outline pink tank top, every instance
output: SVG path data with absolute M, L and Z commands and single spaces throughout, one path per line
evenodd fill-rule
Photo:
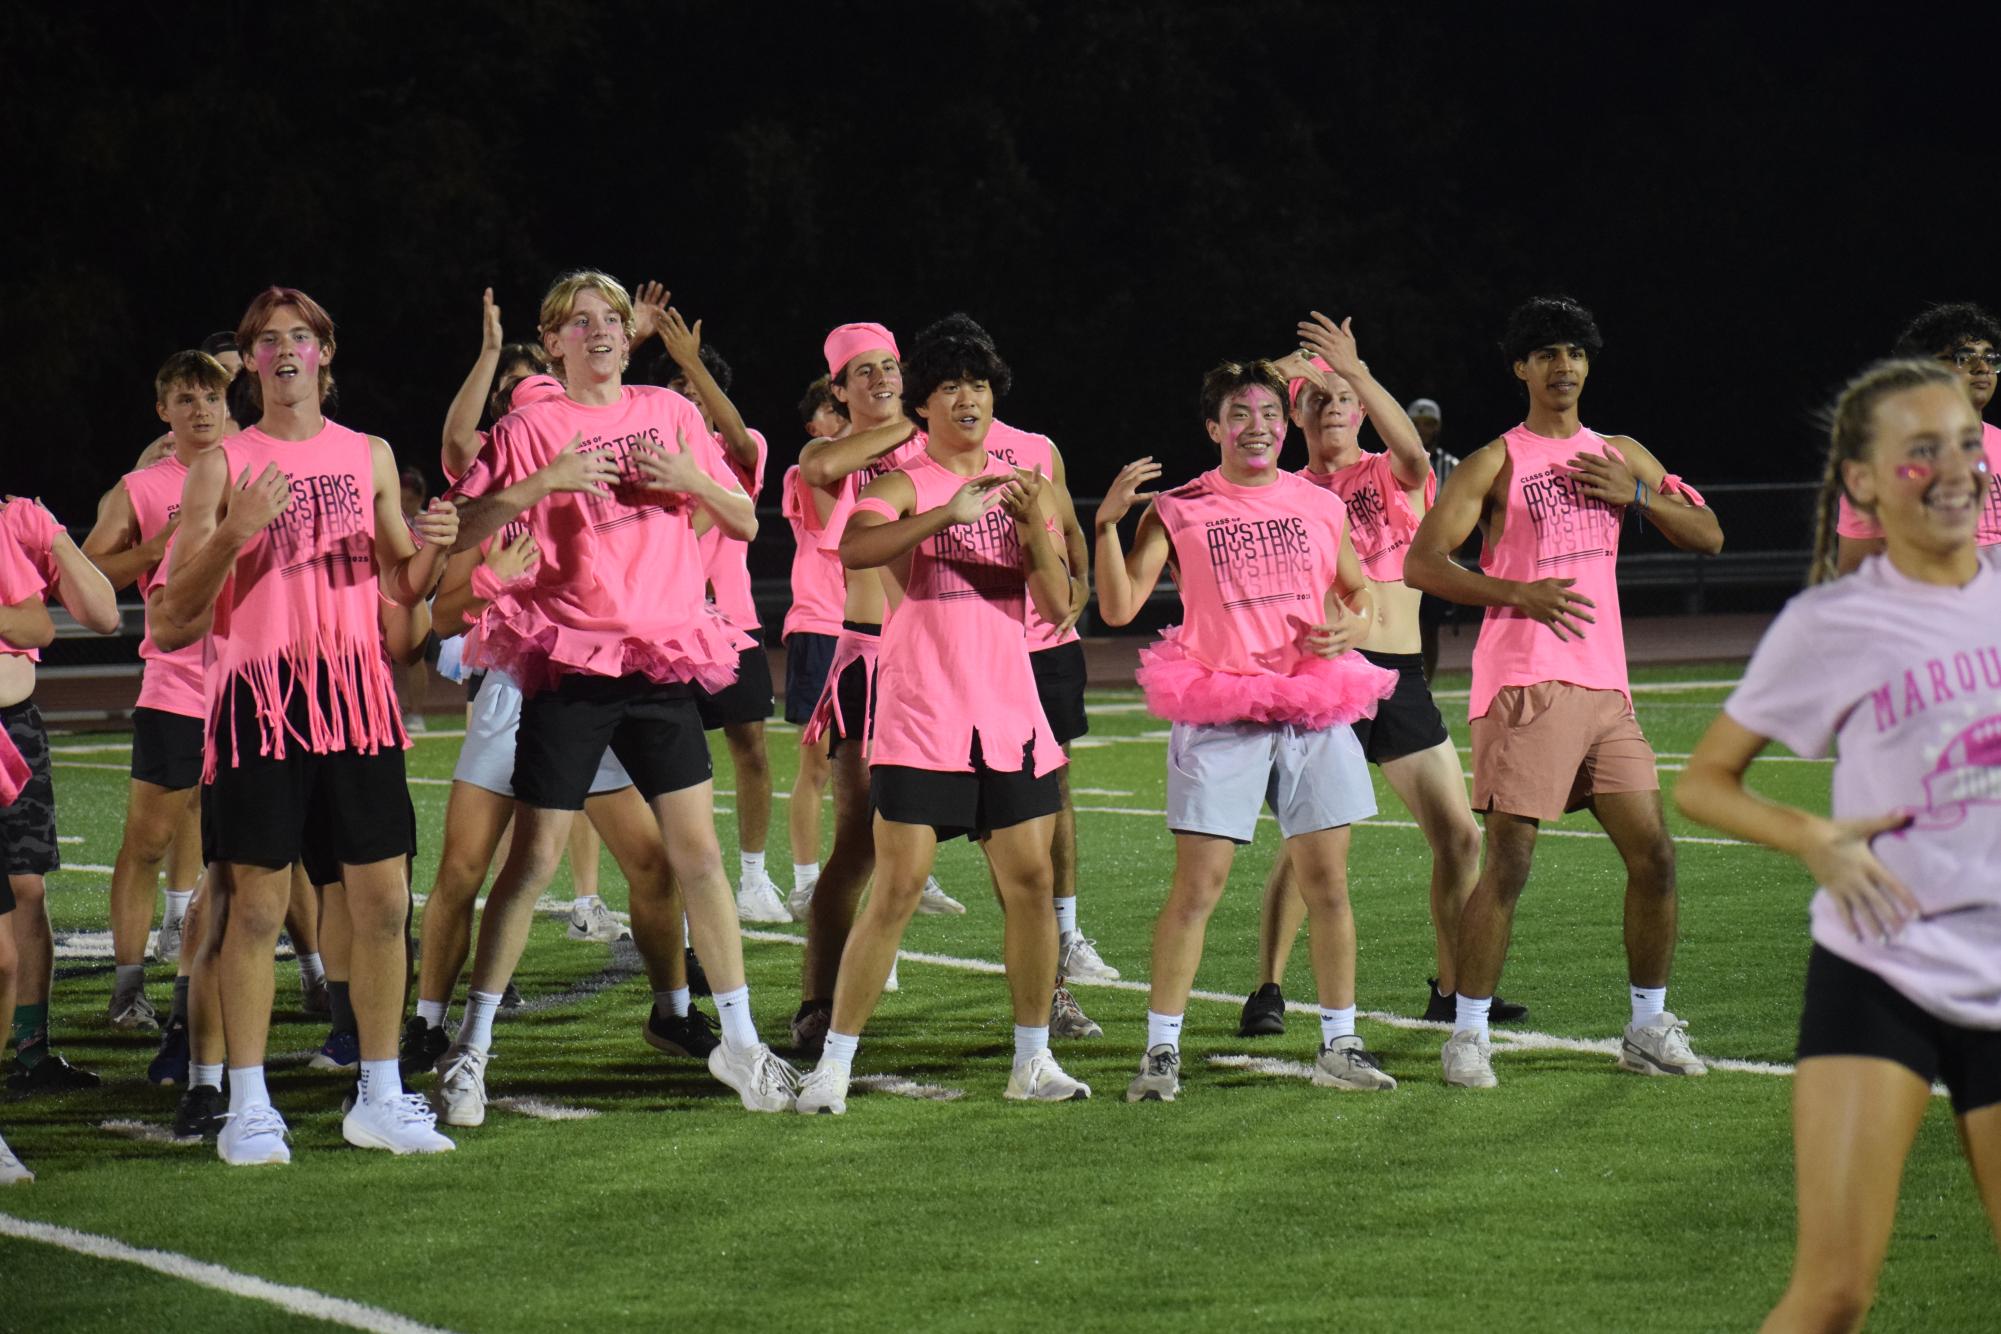
M 957 773 L 972 772 L 970 754 L 977 739 L 985 766 L 996 771 L 1048 774 L 1066 762 L 1043 713 L 1029 660 L 1025 629 L 1026 573 L 1013 519 L 997 506 L 972 523 L 955 525 L 932 535 L 911 552 L 900 604 L 884 628 L 876 682 L 871 763 Z M 923 454 L 902 465 L 916 492 L 915 513 L 945 505 L 967 480 Z M 862 499 L 853 508 L 895 519 L 895 511 L 881 500 Z M 1009 475 L 1006 464 L 989 454 L 982 473 Z
M 1509 466 L 1508 494 L 1497 541 L 1490 534 L 1481 562 L 1489 577 L 1524 582 L 1553 578 L 1574 579 L 1573 591 L 1594 602 L 1582 639 L 1560 639 L 1548 626 L 1510 607 L 1488 607 L 1474 650 L 1469 718 L 1483 717 L 1499 689 L 1553 681 L 1620 693 L 1631 700 L 1616 577 L 1617 551 L 1625 510 L 1579 494 L 1567 463 L 1579 453 L 1605 454 L 1605 438 L 1585 427 L 1568 439 L 1552 439 L 1530 432 L 1524 424 L 1504 436 Z
M 1351 541 L 1365 574 L 1375 583 L 1401 582 L 1407 550 L 1422 518 L 1411 507 L 1407 491 L 1396 478 L 1388 452 L 1365 452 L 1358 462 L 1327 474 L 1303 468 L 1297 475 L 1340 496 L 1346 505 Z M 1423 493 L 1427 510 L 1436 500 L 1436 473 L 1427 472 Z
M 153 637 L 149 604 L 146 634 L 138 650 L 144 666 L 137 706 L 197 718 L 206 716 L 203 663 L 206 651 L 200 641 L 169 652 L 158 648 Z M 151 540 L 178 516 L 188 468 L 171 453 L 154 464 L 126 475 L 121 481 L 131 502 L 142 543 Z M 139 576 L 138 591 L 147 602 L 163 581 L 165 560 Z
M 791 569 L 792 602 L 784 621 L 782 634 L 788 637 L 799 632 L 837 636 L 843 622 L 845 575 L 837 556 L 822 548 L 820 540 L 825 527 L 811 489 L 802 479 L 796 464 L 783 474 L 781 508 L 792 530 L 795 546 Z
M 1983 450 L 1988 466 L 1988 489 L 1976 529 L 1976 542 L 1979 547 L 2001 546 L 2001 428 L 1982 422 Z M 1851 539 L 1878 540 L 1884 536 L 1881 526 L 1870 514 L 1855 508 L 1844 493 L 1839 499 L 1837 535 Z
M 604 406 L 583 405 L 563 395 L 529 403 L 496 422 L 481 460 L 459 484 L 467 494 L 485 494 L 536 473 L 579 434 L 584 448 L 604 448 L 621 467 L 621 479 L 610 498 L 567 493 L 549 497 L 523 515 L 542 554 L 530 577 L 498 590 L 477 621 L 478 635 L 467 642 L 466 661 L 474 667 L 503 669 L 529 695 L 551 687 L 564 675 L 641 676 L 660 683 L 689 682 L 717 691 L 735 681 L 739 649 L 753 642 L 706 602 L 702 553 L 692 525 L 693 502 L 641 486 L 633 451 L 644 442 L 672 449 L 678 433 L 699 451 L 709 439 L 699 414 L 689 400 L 665 388 L 626 385 L 618 401 Z
M 858 498 L 868 485 L 885 474 L 899 469 L 925 453 L 928 446 L 928 434 L 920 429 L 910 439 L 868 465 L 843 479 L 838 497 L 821 535 L 821 548 L 834 554 L 837 561 L 841 537 Z
M 1012 466 L 1028 470 L 1039 470 L 1044 477 L 1054 478 L 1054 444 L 1049 437 L 1020 430 L 996 420 L 991 423 L 985 443 L 988 452 Z M 1030 599 L 1027 610 L 1027 632 L 1030 651 L 1035 652 L 1077 641 L 1080 637 L 1074 627 L 1059 632 L 1056 625 L 1042 616 Z M 1057 534 L 1058 550 L 1064 550 L 1060 527 Z
M 713 527 L 699 538 L 705 574 L 716 608 L 735 628 L 750 633 L 760 629 L 748 564 L 749 543 L 727 536 L 720 528 Z M 704 451 L 705 469 L 720 483 L 742 489 L 754 500 L 760 495 L 768 453 L 765 437 L 753 430 L 750 434 L 757 445 L 755 468 L 747 472 L 736 465 L 718 434 L 706 438 L 708 447 Z M 691 437 L 691 445 L 700 443 Z
M 206 660 L 208 730 L 203 781 L 212 781 L 219 765 L 234 766 L 251 741 L 235 734 L 235 692 L 249 691 L 258 723 L 257 753 L 283 760 L 294 742 L 317 754 L 354 750 L 366 754 L 407 744 L 379 627 L 372 448 L 368 437 L 329 420 L 313 439 L 295 442 L 277 440 L 253 427 L 221 442 L 232 480 L 247 471 L 255 478 L 274 462 L 289 478 L 291 506 L 244 546 L 216 604 Z M 303 732 L 287 719 L 288 704 L 301 696 L 307 721 Z
M 11 605 L 31 597 L 44 598 L 58 576 L 50 553 L 57 527 L 52 515 L 35 500 L 17 497 L 0 507 L 0 604 Z M 41 661 L 39 649 L 19 648 L 0 641 L 0 652 Z

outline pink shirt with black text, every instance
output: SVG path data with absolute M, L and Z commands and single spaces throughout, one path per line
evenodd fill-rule
M 1407 489 L 1397 477 L 1389 453 L 1365 451 L 1358 462 L 1325 474 L 1306 467 L 1297 475 L 1340 496 L 1346 505 L 1351 543 L 1366 575 L 1375 583 L 1401 582 L 1407 551 L 1422 518 L 1410 505 Z M 1422 490 L 1427 509 L 1436 500 L 1436 474 L 1427 470 Z

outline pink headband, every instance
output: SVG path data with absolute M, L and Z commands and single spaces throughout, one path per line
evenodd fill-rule
M 555 397 L 561 397 L 565 391 L 560 381 L 548 374 L 536 374 L 524 378 L 515 384 L 510 393 L 510 407 L 517 410 L 529 404 Z
M 1288 404 L 1295 406 L 1302 387 L 1308 382 L 1304 377 L 1291 379 L 1288 383 Z M 1332 368 L 1323 358 L 1316 356 L 1310 359 L 1310 365 L 1323 372 L 1332 373 Z
M 830 376 L 840 379 L 850 361 L 862 353 L 880 347 L 888 349 L 891 354 L 900 360 L 900 354 L 894 337 L 886 327 L 875 323 L 850 323 L 837 327 L 826 337 L 824 351 Z

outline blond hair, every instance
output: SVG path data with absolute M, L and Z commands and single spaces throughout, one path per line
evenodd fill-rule
M 1807 583 L 1818 584 L 1837 577 L 1837 531 L 1840 500 L 1845 497 L 1859 509 L 1870 509 L 1847 492 L 1842 464 L 1864 459 L 1874 435 L 1876 410 L 1884 399 L 1896 394 L 1935 384 L 1959 389 L 1962 383 L 1953 372 L 1935 362 L 1911 359 L 1895 359 L 1876 362 L 1848 382 L 1829 413 L 1829 446 L 1816 506 L 1816 521 L 1813 555 Z
M 560 276 L 544 296 L 539 313 L 539 330 L 544 333 L 554 332 L 572 312 L 577 298 L 585 290 L 596 291 L 619 315 L 628 329 L 633 319 L 632 301 L 626 289 L 614 277 L 600 271 L 578 270 Z

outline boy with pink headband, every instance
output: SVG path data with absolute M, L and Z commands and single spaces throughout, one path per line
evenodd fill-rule
M 1349 539 L 1346 508 L 1339 496 L 1278 467 L 1285 431 L 1285 382 L 1271 362 L 1221 363 L 1203 378 L 1201 408 L 1220 466 L 1157 498 L 1139 490 L 1162 472 L 1150 457 L 1122 468 L 1096 514 L 1099 612 L 1110 625 L 1131 623 L 1171 561 L 1187 619 L 1142 654 L 1138 678 L 1151 712 L 1172 722 L 1167 775 L 1168 827 L 1175 837 L 1175 876 L 1155 927 L 1146 1044 L 1126 1100 L 1173 1102 L 1180 1093 L 1180 1046 L 1186 1004 L 1202 954 L 1206 924 L 1227 883 L 1236 848 L 1251 842 L 1261 805 L 1270 804 L 1312 922 L 1311 943 L 1321 1010 L 1321 1036 L 1312 1081 L 1349 1092 L 1396 1088 L 1355 1030 L 1355 935 L 1346 879 L 1351 824 L 1376 813 L 1372 786 L 1352 722 L 1372 715 L 1398 678 L 1351 653 L 1374 621 L 1373 597 Z M 1118 523 L 1140 499 L 1154 499 L 1142 516 L 1130 555 L 1121 548 Z
M 1580 394 L 1603 344 L 1591 313 L 1567 297 L 1533 298 L 1513 311 L 1501 347 L 1530 400 L 1525 422 L 1464 459 L 1412 539 L 1404 574 L 1409 585 L 1455 602 L 1488 608 L 1474 653 L 1471 701 L 1475 809 L 1486 814 L 1485 855 L 1481 876 L 1461 915 L 1454 960 L 1458 973 L 1453 1033 L 1441 1056 L 1446 1083 L 1464 1088 L 1494 1087 L 1488 1026 L 1517 902 L 1530 873 L 1540 822 L 1588 807 L 1609 836 L 1626 866 L 1625 926 L 1630 1008 L 1619 1068 L 1649 1075 L 1703 1075 L 1707 1069 L 1688 1046 L 1685 1023 L 1664 1008 L 1678 920 L 1673 845 L 1665 826 L 1654 756 L 1634 717 L 1619 612 L 1616 565 L 1620 527 L 1635 510 L 1678 548 L 1713 553 L 1722 549 L 1723 530 L 1699 497 L 1629 436 L 1602 436 L 1579 424 Z M 1478 524 L 1485 532 L 1484 574 L 1463 568 L 1450 558 Z
M 360 1085 L 342 1128 L 348 1143 L 404 1154 L 450 1150 L 422 1097 L 404 1094 L 395 1059 L 406 970 L 407 856 L 414 833 L 402 752 L 407 744 L 382 643 L 378 603 L 416 604 L 428 592 L 459 529 L 452 505 L 437 501 L 405 526 L 397 467 L 388 445 L 325 418 L 335 346 L 333 321 L 301 290 L 273 287 L 254 298 L 237 329 L 237 346 L 254 373 L 259 423 L 190 462 L 176 539 L 153 627 L 157 643 L 169 651 L 209 633 L 204 768 L 205 859 L 225 869 L 210 880 L 224 925 L 218 962 L 230 1082 L 228 1118 L 217 1137 L 218 1156 L 232 1166 L 289 1162 L 285 1122 L 269 1102 L 264 1066 L 273 988 L 272 952 L 290 894 L 290 867 L 313 845 L 341 863 L 351 932 L 351 992 L 359 1033 Z

